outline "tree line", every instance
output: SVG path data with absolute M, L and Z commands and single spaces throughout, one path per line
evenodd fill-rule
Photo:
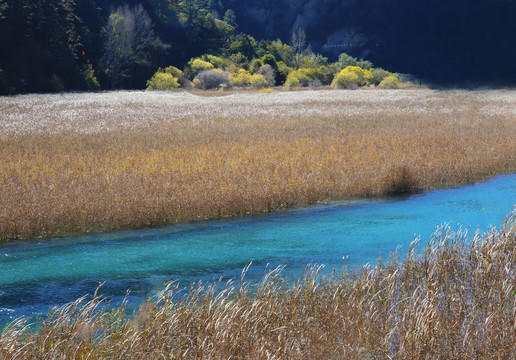
M 216 53 L 228 48 L 240 36 L 235 32 L 234 13 L 228 9 L 224 10 L 220 1 L 206 0 L 141 0 L 137 1 L 97 0 L 0 0 L 0 93 L 49 92 L 69 90 L 86 90 L 144 88 L 148 79 L 159 67 L 169 64 L 185 65 L 191 57 L 207 53 Z
M 73 90 L 120 89 L 142 89 L 157 70 L 172 66 L 184 69 L 192 59 L 207 54 L 223 58 L 249 71 L 252 60 L 260 60 L 267 54 L 274 56 L 281 69 L 275 69 L 276 84 L 286 82 L 285 66 L 295 70 L 306 65 L 299 63 L 304 58 L 292 35 L 292 24 L 286 24 L 280 13 L 289 11 L 283 1 L 265 1 L 260 6 L 269 6 L 272 17 L 267 31 L 273 30 L 274 39 L 280 38 L 293 49 L 294 58 L 282 60 L 280 55 L 270 51 L 272 40 L 255 40 L 271 37 L 247 16 L 249 2 L 232 0 L 0 0 L 0 94 Z M 340 53 L 323 52 L 321 39 L 343 26 L 364 38 L 350 54 L 357 57 L 366 55 L 373 61 L 398 72 L 409 73 L 439 83 L 460 83 L 466 81 L 513 83 L 516 79 L 516 68 L 509 65 L 516 61 L 516 49 L 514 45 L 516 2 L 505 0 L 474 2 L 462 0 L 437 1 L 381 0 L 342 1 L 327 0 L 319 8 L 320 20 L 305 26 L 304 42 L 313 44 L 311 49 L 335 60 Z
M 471 83 L 490 85 L 497 83 L 509 85 L 516 83 L 516 67 L 512 66 L 516 61 L 516 1 L 512 0 L 318 0 L 298 0 L 299 7 L 287 9 L 293 2 L 286 0 L 262 0 L 259 4 L 253 1 L 253 11 L 249 6 L 250 1 L 234 1 L 233 7 L 237 17 L 241 22 L 241 30 L 252 34 L 257 37 L 274 35 L 283 39 L 287 37 L 297 19 L 302 18 L 308 42 L 313 43 L 313 51 L 320 51 L 331 36 L 339 29 L 354 42 L 353 48 L 328 47 L 325 56 L 344 51 L 358 57 L 365 56 L 374 62 L 398 72 L 409 73 L 437 84 L 462 86 Z M 253 15 L 260 11 L 268 14 L 267 20 Z M 302 13 L 306 4 L 313 4 L 305 8 L 314 13 L 306 14 Z

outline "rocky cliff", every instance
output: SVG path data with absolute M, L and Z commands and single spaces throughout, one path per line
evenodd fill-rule
M 336 55 L 345 51 L 354 53 L 359 56 L 367 55 L 369 45 L 367 37 L 361 31 L 362 26 L 359 22 L 365 7 L 359 5 L 357 0 L 268 0 L 262 1 L 254 0 L 248 0 L 230 4 L 227 6 L 236 6 L 238 21 L 241 26 L 241 30 L 252 34 L 258 38 L 281 38 L 287 42 L 294 28 L 300 27 L 304 29 L 312 48 L 317 51 L 322 51 L 331 55 Z
M 304 29 L 313 50 L 334 58 L 338 53 L 347 52 L 358 57 L 366 57 L 395 71 L 408 72 L 437 81 L 466 81 L 473 80 L 484 81 L 516 79 L 516 69 L 504 65 L 516 63 L 516 42 L 514 38 L 516 31 L 516 1 L 509 0 L 281 0 L 223 0 L 224 6 L 235 10 L 241 31 L 249 33 L 259 39 L 263 38 L 270 39 L 280 38 L 289 43 L 291 31 L 298 26 Z

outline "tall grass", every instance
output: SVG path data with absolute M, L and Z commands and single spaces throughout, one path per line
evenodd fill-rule
M 370 90 L 357 92 L 329 91 L 259 94 L 244 93 L 220 97 L 202 97 L 185 93 L 127 92 L 92 94 L 30 95 L 0 98 L 0 240 L 155 225 L 268 211 L 323 201 L 415 191 L 471 182 L 486 176 L 516 170 L 516 91 L 438 92 L 424 90 L 390 91 Z
M 55 309 L 52 316 L 45 320 L 39 330 L 32 330 L 23 318 L 12 324 L 0 334 L 0 358 L 9 359 L 240 359 L 515 359 L 516 353 L 516 216 L 513 212 L 500 230 L 476 236 L 470 243 L 466 243 L 464 233 L 453 233 L 448 227 L 441 228 L 424 251 L 416 252 L 416 243 L 409 249 L 406 259 L 400 263 L 393 256 L 389 262 L 332 277 L 320 277 L 321 267 L 310 267 L 301 281 L 293 285 L 281 277 L 281 267 L 268 273 L 257 287 L 245 282 L 245 268 L 241 279 L 217 286 L 199 284 L 183 295 L 172 283 L 163 292 L 159 302 L 146 302 L 134 317 L 128 318 L 123 307 L 108 312 L 100 307 L 105 299 L 97 294 L 89 302 L 82 298 L 71 304 Z

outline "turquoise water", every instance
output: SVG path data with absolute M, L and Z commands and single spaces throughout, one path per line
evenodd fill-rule
M 185 285 L 193 281 L 238 276 L 245 265 L 253 261 L 248 279 L 259 278 L 269 266 L 287 265 L 283 273 L 294 278 L 303 272 L 303 267 L 310 263 L 325 264 L 328 271 L 341 268 L 343 256 L 348 256 L 347 265 L 362 265 L 368 262 L 375 263 L 378 256 L 386 257 L 399 246 L 404 250 L 415 237 L 420 236 L 425 244 L 438 226 L 450 221 L 452 227 L 464 226 L 472 234 L 479 228 L 486 231 L 492 226 L 499 226 L 516 205 L 516 174 L 496 177 L 487 182 L 458 188 L 428 192 L 407 197 L 370 201 L 353 201 L 240 218 L 176 225 L 164 228 L 129 231 L 0 245 L 0 324 L 21 316 L 41 317 L 46 314 L 51 306 L 63 304 L 92 293 L 101 281 L 105 281 L 101 293 L 109 296 L 113 304 L 119 303 L 129 288 L 131 292 L 130 301 L 135 304 L 145 299 L 168 280 L 178 280 Z

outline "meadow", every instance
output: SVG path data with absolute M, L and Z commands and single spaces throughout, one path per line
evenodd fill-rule
M 474 182 L 487 176 L 516 170 L 516 92 L 508 90 L 486 91 L 436 91 L 417 90 L 312 91 L 264 93 L 238 93 L 225 96 L 202 96 L 181 92 L 133 92 L 71 93 L 47 95 L 24 95 L 0 98 L 0 237 L 2 241 L 85 232 L 144 227 L 270 211 L 334 200 L 407 193 Z
M 212 285 L 199 283 L 185 292 L 172 283 L 158 296 L 158 302 L 150 300 L 141 306 L 135 316 L 129 317 L 124 306 L 111 310 L 104 308 L 105 298 L 96 292 L 92 299 L 83 298 L 54 310 L 35 330 L 26 319 L 20 319 L 7 327 L 0 335 L 0 357 L 6 359 L 299 359 L 514 359 L 516 334 L 516 214 L 512 213 L 500 230 L 476 236 L 470 243 L 461 232 L 453 233 L 448 227 L 442 227 L 422 253 L 417 251 L 417 242 L 413 243 L 402 263 L 397 262 L 395 255 L 389 262 L 348 272 L 345 266 L 342 273 L 329 277 L 319 276 L 321 267 L 313 266 L 307 270 L 304 277 L 294 285 L 281 276 L 281 267 L 267 273 L 260 284 L 248 284 L 245 279 L 247 268 L 243 270 L 241 279 Z

